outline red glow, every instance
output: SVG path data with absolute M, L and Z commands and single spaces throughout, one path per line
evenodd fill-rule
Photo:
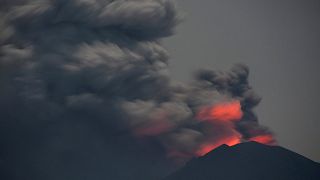
M 260 135 L 250 138 L 249 141 L 254 141 L 259 143 L 271 145 L 275 145 L 275 141 L 272 135 L 268 134 L 264 134 L 266 135 Z
M 226 128 L 230 130 L 234 128 L 232 123 L 229 122 L 231 122 L 240 120 L 242 118 L 243 114 L 241 107 L 240 101 L 236 100 L 232 100 L 234 101 L 218 103 L 212 106 L 204 107 L 200 110 L 196 117 L 201 121 L 207 121 L 216 125 L 215 122 L 220 122 L 218 123 L 222 128 Z M 240 134 L 235 132 L 228 133 L 228 136 L 222 137 L 213 141 L 211 141 L 201 145 L 199 149 L 194 153 L 198 156 L 202 156 L 206 154 L 221 145 L 224 144 L 231 146 L 235 145 L 241 142 L 241 136 Z
M 217 142 L 210 144 L 206 144 L 202 145 L 198 151 L 196 153 L 197 156 L 202 156 L 206 154 L 219 146 L 222 146 L 220 145 L 225 144 L 229 146 L 232 146 L 237 144 L 240 143 L 240 137 L 238 136 L 230 136 L 228 137 L 227 137 L 223 139 L 222 139 Z
M 240 101 L 234 100 L 236 101 L 226 102 L 220 103 L 210 107 L 205 107 L 202 109 L 200 111 L 197 116 L 198 119 L 206 121 L 211 120 L 231 121 L 234 121 L 239 120 L 242 118 L 243 114 L 241 107 Z
M 139 127 L 135 129 L 135 135 L 140 136 L 153 136 L 158 135 L 167 131 L 171 129 L 173 125 L 173 124 L 167 121 L 163 120 L 155 120 L 149 123 Z

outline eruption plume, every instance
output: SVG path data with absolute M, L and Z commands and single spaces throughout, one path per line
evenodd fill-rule
M 248 83 L 249 68 L 244 65 L 235 65 L 229 72 L 223 73 L 210 70 L 202 70 L 197 73 L 194 82 L 187 84 L 179 83 L 171 79 L 168 69 L 168 53 L 159 43 L 160 39 L 171 35 L 180 19 L 175 3 L 169 0 L 27 0 L 1 1 L 0 16 L 0 135 L 1 147 L 5 147 L 0 153 L 1 168 L 5 168 L 12 179 L 22 179 L 12 174 L 19 174 L 26 179 L 62 179 L 66 177 L 100 179 L 105 176 L 115 179 L 142 179 L 140 172 L 144 172 L 142 177 L 154 177 L 166 169 L 173 159 L 185 161 L 195 156 L 201 156 L 221 144 L 233 145 L 242 141 L 252 140 L 268 144 L 275 142 L 269 130 L 259 125 L 253 110 L 260 100 Z M 126 169 L 124 174 L 118 169 Z M 145 168 L 150 168 L 146 173 Z
M 264 134 L 266 135 L 260 135 L 253 137 L 250 138 L 249 141 L 253 141 L 258 142 L 264 144 L 274 145 L 276 143 L 272 135 L 268 134 Z
M 241 109 L 241 106 L 239 101 L 235 101 L 233 102 L 228 102 L 215 105 L 211 107 L 206 107 L 200 110 L 199 114 L 198 115 L 198 119 L 203 120 L 208 120 L 208 121 L 212 120 L 231 121 L 236 121 L 241 119 L 243 115 L 243 113 Z

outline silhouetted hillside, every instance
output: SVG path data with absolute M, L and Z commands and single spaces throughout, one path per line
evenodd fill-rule
M 226 145 L 221 146 L 202 157 L 191 160 L 182 168 L 163 180 L 320 180 L 320 164 L 306 158 L 298 154 L 278 146 L 269 146 L 253 142 L 247 142 L 230 147 Z

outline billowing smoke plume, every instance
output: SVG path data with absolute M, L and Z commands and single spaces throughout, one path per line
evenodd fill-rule
M 237 65 L 226 73 L 204 70 L 198 72 L 193 83 L 187 84 L 175 82 L 170 78 L 168 70 L 168 54 L 158 41 L 162 38 L 171 35 L 175 26 L 180 20 L 175 4 L 168 0 L 2 0 L 0 11 L 0 137 L 1 142 L 0 167 L 6 170 L 2 176 L 12 179 L 85 179 L 139 179 L 156 177 L 160 173 L 167 171 L 171 161 L 177 162 L 201 155 L 224 143 L 231 145 L 244 141 L 253 140 L 268 144 L 276 143 L 271 134 L 266 128 L 259 125 L 256 117 L 252 110 L 260 100 L 248 83 L 249 69 L 243 65 Z

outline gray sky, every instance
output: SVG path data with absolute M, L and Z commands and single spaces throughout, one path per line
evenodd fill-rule
M 278 1 L 272 0 L 203 0 L 199 1 L 189 0 L 180 0 L 177 5 L 186 13 L 185 21 L 178 26 L 176 35 L 165 40 L 165 45 L 171 54 L 171 74 L 180 80 L 188 81 L 195 70 L 204 67 L 219 70 L 227 69 L 235 63 L 241 62 L 246 64 L 251 68 L 250 81 L 257 93 L 264 98 L 256 110 L 261 123 L 271 128 L 275 133 L 280 145 L 295 151 L 317 161 L 320 161 L 320 120 L 318 116 L 320 104 L 320 83 L 319 79 L 320 73 L 320 1 L 316 0 L 301 1 L 295 0 Z

